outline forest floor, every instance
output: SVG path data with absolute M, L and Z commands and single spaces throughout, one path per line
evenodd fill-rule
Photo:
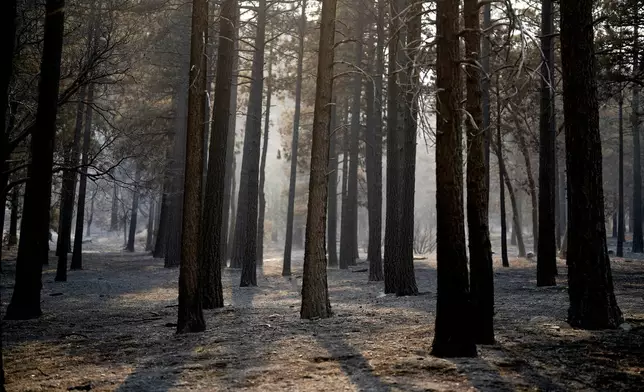
M 224 270 L 225 308 L 205 311 L 207 329 L 204 333 L 175 335 L 178 269 L 163 269 L 163 261 L 141 253 L 106 252 L 110 249 L 94 243 L 84 257 L 84 271 L 70 271 L 67 283 L 54 282 L 55 259 L 44 269 L 42 299 L 43 316 L 39 320 L 3 322 L 5 365 L 8 391 L 90 390 L 95 391 L 229 391 L 505 391 L 640 390 L 644 384 L 644 261 L 614 258 L 613 269 L 617 298 L 627 322 L 621 328 L 613 331 L 584 331 L 571 329 L 565 322 L 568 303 L 565 262 L 559 262 L 558 287 L 537 289 L 535 261 L 511 258 L 511 268 L 502 268 L 495 259 L 496 327 L 497 345 L 480 346 L 478 359 L 440 359 L 430 356 L 436 302 L 436 273 L 434 257 L 416 261 L 416 276 L 421 296 L 400 298 L 382 293 L 382 283 L 367 282 L 366 263 L 347 270 L 329 270 L 329 287 L 333 318 L 307 322 L 299 319 L 302 251 L 294 253 L 294 275 L 290 278 L 281 277 L 281 257 L 279 251 L 268 251 L 263 269 L 258 270 L 258 288 L 239 288 L 240 270 Z M 3 267 L 2 305 L 4 310 L 10 298 L 15 270 L 15 256 L 6 252 Z

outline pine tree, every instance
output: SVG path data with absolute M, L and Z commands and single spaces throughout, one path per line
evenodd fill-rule
M 59 86 L 65 15 L 64 10 L 65 0 L 46 0 L 44 36 L 40 70 L 38 102 L 35 129 L 39 130 L 32 135 L 30 150 L 32 159 L 29 168 L 29 179 L 26 184 L 23 215 L 21 223 L 21 232 L 16 269 L 15 285 L 11 301 L 6 312 L 6 319 L 32 319 L 41 316 L 40 301 L 42 266 L 48 258 L 48 249 L 52 172 Z
M 205 330 L 205 322 L 202 310 L 202 298 L 201 285 L 202 273 L 199 260 L 199 242 L 201 233 L 202 191 L 203 169 L 203 150 L 205 97 L 206 89 L 204 75 L 207 69 L 206 49 L 208 26 L 208 0 L 193 0 L 190 54 L 190 69 L 188 89 L 188 113 L 186 143 L 186 160 L 184 182 L 183 217 L 183 228 L 181 238 L 181 261 L 179 279 L 179 305 L 178 312 L 177 333 L 198 332 Z
M 326 270 L 327 266 L 325 239 L 326 219 L 327 183 L 327 173 L 329 141 L 328 123 L 330 118 L 332 94 L 334 59 L 335 16 L 337 0 L 323 0 L 321 16 L 316 90 L 312 139 L 309 190 L 302 290 L 301 319 L 327 318 L 331 316 L 331 307 L 329 301 Z
M 604 212 L 601 141 L 599 129 L 599 114 L 594 53 L 593 12 L 593 0 L 561 0 L 560 5 L 561 18 L 560 23 L 566 147 L 567 153 L 566 161 L 568 173 L 575 173 L 568 178 L 568 193 L 570 206 L 567 256 L 570 305 L 568 312 L 568 321 L 572 326 L 587 329 L 615 328 L 624 320 L 615 298 L 609 257 L 607 251 Z
M 436 76 L 437 92 L 436 171 L 437 227 L 437 264 L 438 284 L 435 334 L 431 354 L 440 357 L 473 357 L 477 355 L 470 317 L 471 311 L 464 224 L 463 197 L 463 175 L 462 138 L 460 126 L 461 118 L 459 108 L 460 82 L 460 68 L 454 65 L 458 63 L 459 43 L 458 35 L 459 27 L 459 2 L 448 0 L 438 0 L 437 5 L 437 72 Z
M 482 130 L 481 71 L 479 67 L 480 29 L 478 0 L 464 0 L 464 17 L 465 27 L 468 32 L 465 37 L 465 52 L 467 68 L 466 79 L 466 110 L 469 115 L 465 120 L 467 137 L 467 214 L 470 262 L 470 276 L 473 316 L 474 323 L 477 327 L 474 332 L 476 342 L 482 344 L 494 344 L 494 331 L 493 327 L 494 305 L 493 267 L 489 229 L 488 214 L 489 194 L 485 177 L 485 134 Z

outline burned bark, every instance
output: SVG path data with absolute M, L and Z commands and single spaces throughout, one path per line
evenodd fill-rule
M 440 357 L 473 357 L 477 355 L 470 317 L 471 309 L 465 237 L 463 202 L 463 169 L 461 119 L 459 108 L 460 92 L 459 43 L 458 35 L 459 27 L 459 3 L 448 0 L 438 0 L 437 5 L 437 73 L 436 77 L 437 91 L 436 175 L 437 223 L 437 264 L 438 284 L 435 334 L 431 354 Z
M 335 17 L 337 0 L 323 0 L 321 17 L 317 77 L 312 138 L 308 208 L 307 214 L 306 237 L 302 289 L 302 301 L 300 315 L 304 319 L 327 318 L 331 316 L 331 308 L 328 295 L 327 276 L 327 265 L 325 239 L 327 188 L 327 173 L 329 141 L 328 123 L 330 118 L 332 93 L 334 56 Z
M 291 276 L 291 255 L 293 240 L 293 228 L 297 166 L 301 102 L 304 48 L 304 44 L 306 28 L 306 1 L 303 1 L 301 14 L 298 53 L 298 60 L 296 73 L 295 104 L 293 123 L 291 151 L 291 160 L 287 214 L 285 241 L 282 276 Z
M 92 105 L 94 97 L 94 85 L 90 84 L 88 88 L 87 98 L 88 104 L 85 115 L 82 151 L 81 170 L 79 184 L 79 189 L 77 206 L 76 221 L 72 259 L 70 268 L 73 270 L 78 270 L 82 269 L 82 245 L 84 221 L 86 192 L 87 184 L 87 165 L 89 161 L 89 150 L 91 141 L 93 110 Z
M 266 178 L 265 177 L 267 152 L 268 148 L 268 141 L 270 122 L 271 101 L 272 91 L 272 70 L 273 58 L 272 46 L 269 54 L 268 75 L 266 79 L 267 90 L 266 93 L 266 104 L 262 153 L 260 164 L 259 174 L 260 178 L 259 183 L 259 204 L 257 238 L 257 264 L 261 266 L 263 263 L 264 239 L 264 225 L 266 204 L 265 191 L 264 192 Z
M 465 37 L 465 50 L 466 62 L 471 65 L 467 68 L 466 81 L 466 109 L 470 118 L 465 121 L 468 147 L 466 180 L 467 186 L 467 213 L 470 265 L 470 277 L 473 317 L 475 341 L 480 344 L 493 344 L 495 340 L 493 327 L 494 307 L 494 294 L 492 253 L 490 239 L 488 217 L 489 194 L 486 183 L 485 134 L 482 130 L 483 124 L 481 81 L 481 71 L 477 65 L 480 61 L 479 52 L 481 37 L 480 29 L 478 0 L 464 0 L 464 18 L 465 28 L 469 30 Z
M 258 180 L 260 156 L 262 97 L 264 80 L 263 75 L 267 10 L 266 0 L 260 0 L 258 7 L 256 35 L 254 45 L 255 49 L 252 63 L 251 82 L 245 128 L 244 142 L 237 208 L 237 213 L 233 248 L 232 265 L 240 264 L 242 268 L 240 287 L 257 286 L 256 271 L 258 192 Z
M 30 150 L 32 159 L 29 172 L 29 179 L 26 184 L 24 206 L 16 270 L 15 284 L 12 297 L 6 312 L 5 319 L 32 319 L 41 316 L 40 300 L 42 268 L 48 258 L 49 226 L 54 142 L 56 131 L 56 121 L 64 27 L 64 0 L 46 0 L 44 35 L 39 81 L 38 105 L 35 126 L 38 131 L 32 134 Z
M 234 130 L 230 128 L 231 104 L 233 73 L 235 50 L 235 32 L 238 27 L 234 24 L 238 5 L 237 0 L 227 0 L 222 3 L 220 31 L 217 61 L 217 69 L 211 133 L 211 138 L 206 187 L 206 194 L 202 225 L 201 250 L 201 261 L 203 278 L 202 291 L 203 308 L 208 309 L 223 307 L 223 291 L 221 277 L 222 264 L 225 264 L 225 246 L 219 239 L 222 234 L 227 232 L 227 228 L 223 225 L 225 177 L 220 174 L 225 173 L 228 160 L 228 149 L 229 131 L 234 134 Z
M 205 104 L 206 87 L 204 75 L 207 70 L 207 58 L 206 51 L 208 27 L 208 0 L 194 0 L 192 7 L 191 43 L 190 48 L 190 68 L 188 88 L 188 107 L 186 141 L 186 158 L 184 180 L 183 219 L 183 227 L 181 237 L 181 261 L 179 277 L 179 300 L 177 328 L 177 333 L 201 332 L 206 329 L 202 309 L 202 294 L 201 290 L 202 274 L 199 258 L 199 242 L 201 238 L 201 230 L 203 163 Z
M 604 212 L 601 141 L 599 126 L 599 114 L 594 53 L 593 16 L 593 0 L 560 0 L 561 19 L 560 23 L 566 146 L 567 173 L 575 173 L 568 178 L 568 193 L 570 205 L 567 256 L 570 305 L 568 312 L 568 321 L 572 326 L 587 329 L 615 328 L 624 320 L 615 298 L 609 257 L 607 251 Z

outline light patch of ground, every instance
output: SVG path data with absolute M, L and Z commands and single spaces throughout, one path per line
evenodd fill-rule
M 258 288 L 238 288 L 240 271 L 227 269 L 223 273 L 225 308 L 205 311 L 207 331 L 199 334 L 175 335 L 178 270 L 163 269 L 163 262 L 143 254 L 105 253 L 104 242 L 93 245 L 101 252 L 85 254 L 85 270 L 69 272 L 68 283 L 54 283 L 55 259 L 45 269 L 43 279 L 43 317 L 38 320 L 3 322 L 5 365 L 8 391 L 63 391 L 72 388 L 89 388 L 93 391 L 223 391 L 502 391 L 641 390 L 644 380 L 644 267 L 641 261 L 614 260 L 613 267 L 617 297 L 631 330 L 591 331 L 572 330 L 565 322 L 567 303 L 565 262 L 559 263 L 559 287 L 536 288 L 536 262 L 511 258 L 511 268 L 504 268 L 495 260 L 496 326 L 498 345 L 479 347 L 479 358 L 446 360 L 430 357 L 436 297 L 435 259 L 416 260 L 416 276 L 421 296 L 402 298 L 382 294 L 382 283 L 368 282 L 366 272 L 329 270 L 329 286 L 334 318 L 307 322 L 299 319 L 302 252 L 294 253 L 293 277 L 282 278 L 280 251 L 268 251 L 265 266 L 258 271 Z M 4 253 L 10 260 L 3 263 L 3 310 L 10 299 L 15 268 L 12 253 Z M 365 269 L 365 263 L 353 269 Z

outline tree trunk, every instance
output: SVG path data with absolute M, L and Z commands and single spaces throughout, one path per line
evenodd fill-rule
M 254 45 L 255 50 L 252 64 L 251 83 L 245 129 L 239 193 L 232 264 L 241 264 L 242 268 L 240 287 L 256 286 L 256 257 L 258 190 L 258 174 L 259 170 L 262 109 L 264 55 L 265 47 L 265 34 L 267 14 L 266 0 L 260 0 L 258 6 L 257 27 Z
M 130 211 L 124 211 L 123 216 L 121 221 L 121 225 L 123 230 L 123 247 L 124 249 L 127 245 L 127 233 L 128 235 L 127 227 L 127 223 L 129 212 Z
M 6 116 L 9 105 L 9 85 L 13 76 L 15 39 L 16 31 L 16 20 L 17 0 L 4 0 L 0 6 L 0 15 L 2 15 L 2 29 L 0 35 L 0 53 L 4 53 L 1 61 L 0 86 L 0 200 L 2 200 L 0 214 L 0 261 L 2 257 L 2 246 L 4 242 L 5 196 L 5 189 L 9 181 L 9 175 L 5 174 L 9 166 L 7 161 L 12 151 L 8 148 L 9 140 L 9 133 L 13 127 L 12 123 L 15 118 L 12 111 L 7 128 Z M 14 197 L 17 193 L 16 186 L 12 191 L 12 204 L 10 230 L 8 241 L 11 246 L 17 244 L 17 238 L 11 236 L 12 228 L 15 234 L 17 226 L 17 212 Z M 0 322 L 0 391 L 5 392 L 4 384 L 5 380 L 2 353 L 2 331 Z M 16 216 L 16 223 L 12 220 Z
M 568 228 L 566 228 L 562 241 L 561 251 L 560 252 L 559 257 L 565 259 L 567 259 L 567 253 L 568 233 Z
M 552 0 L 542 0 L 541 33 L 541 48 L 543 55 L 540 72 L 542 76 L 540 96 L 540 116 L 539 127 L 540 131 L 539 172 L 539 216 L 537 255 L 537 286 L 554 286 L 556 282 L 555 277 L 557 273 L 556 261 L 557 255 L 555 224 L 555 208 L 556 194 L 555 183 L 556 135 L 554 125 L 554 96 L 552 87 L 554 82 L 554 60 L 553 9 Z
M 132 206 L 131 210 L 129 230 L 128 239 L 126 250 L 130 252 L 134 252 L 135 248 L 135 240 L 136 234 L 138 213 L 139 203 L 139 190 L 138 190 L 141 174 L 141 170 L 137 164 L 135 176 L 135 180 L 134 189 L 132 197 Z
M 149 202 L 148 216 L 147 233 L 145 250 L 149 252 L 153 250 L 154 239 L 154 235 L 155 227 L 154 228 L 155 220 L 155 201 L 151 196 Z M 93 198 L 92 201 L 93 204 Z
M 470 277 L 473 318 L 475 342 L 481 344 L 493 344 L 495 340 L 493 327 L 494 307 L 493 263 L 492 258 L 488 218 L 489 193 L 486 184 L 485 139 L 485 134 L 481 132 L 483 125 L 481 78 L 481 72 L 477 65 L 480 61 L 479 52 L 481 41 L 478 0 L 464 0 L 464 18 L 465 28 L 469 31 L 465 37 L 465 52 L 467 64 L 471 64 L 466 75 L 466 109 L 471 117 L 466 123 L 468 152 L 467 157 L 467 213 L 470 265 Z
M 32 319 L 41 316 L 40 298 L 42 266 L 48 258 L 49 226 L 54 142 L 56 131 L 56 121 L 64 27 L 64 0 L 46 0 L 44 36 L 39 81 L 39 91 L 35 127 L 39 131 L 32 134 L 30 151 L 32 159 L 29 172 L 29 179 L 26 184 L 23 217 L 21 223 L 21 232 L 17 262 L 14 291 L 6 312 L 5 319 Z
M 620 91 L 618 99 L 618 115 L 619 145 L 618 182 L 618 230 L 616 250 L 616 257 L 624 257 L 623 246 L 625 239 L 625 224 L 624 201 L 624 145 L 623 141 L 624 137 L 623 126 L 623 96 Z M 569 191 L 569 198 L 570 196 L 570 189 Z
M 231 200 L 230 211 L 230 215 L 232 219 L 231 223 L 228 229 L 228 238 L 230 239 L 229 243 L 234 242 L 234 232 L 236 224 L 236 198 L 234 197 L 237 193 L 237 184 L 235 176 L 233 175 L 231 187 L 232 194 Z M 231 260 L 230 265 L 231 268 L 238 268 L 241 266 L 234 266 L 232 258 L 232 246 L 227 246 L 226 251 L 228 252 L 225 258 Z M 234 173 L 236 169 L 236 160 L 234 156 L 233 161 L 232 169 Z
M 351 115 L 349 145 L 349 153 L 346 208 L 343 208 L 342 220 L 341 221 L 342 226 L 340 242 L 340 264 L 349 266 L 357 264 L 355 256 L 356 250 L 357 219 L 358 201 L 358 181 L 359 137 L 361 125 L 360 120 L 360 115 L 362 84 L 362 72 L 356 72 L 353 74 L 352 87 L 352 93 L 350 115 Z M 363 28 L 363 17 L 358 15 L 354 46 L 355 66 L 362 68 L 363 46 L 362 42 Z
M 525 257 L 526 253 L 525 248 L 522 231 L 520 217 L 520 212 L 515 192 L 509 177 L 507 170 L 505 170 L 505 166 L 503 165 L 504 170 L 503 177 L 505 184 L 507 188 L 511 204 L 513 217 L 513 232 L 516 236 L 519 255 L 519 257 Z
M 593 19 L 593 0 L 562 0 L 560 4 L 561 22 L 560 26 L 562 63 L 567 160 L 567 173 L 575 173 L 569 177 L 568 192 L 570 205 L 575 207 L 570 209 L 567 258 L 570 305 L 568 313 L 568 322 L 574 327 L 589 329 L 616 328 L 624 320 L 614 295 L 610 263 L 607 251 L 604 212 L 601 141 L 600 137 L 594 52 Z
M 92 194 L 90 204 L 90 214 L 88 218 L 86 230 L 86 237 L 90 237 L 91 235 L 91 228 L 93 220 L 94 214 L 94 209 L 96 193 L 97 193 L 98 189 L 96 188 L 94 192 Z
M 263 265 L 264 235 L 264 225 L 266 204 L 265 191 L 265 174 L 268 144 L 268 140 L 270 123 L 271 97 L 272 93 L 272 73 L 273 53 L 272 48 L 269 52 L 268 71 L 268 75 L 266 78 L 267 89 L 266 94 L 266 104 L 262 153 L 260 164 L 260 170 L 259 174 L 260 178 L 259 183 L 259 205 L 257 239 L 257 262 L 259 266 Z
M 234 204 L 235 196 L 234 188 L 235 172 L 234 164 L 235 156 L 235 145 L 236 133 L 238 74 L 239 57 L 238 52 L 239 47 L 238 32 L 239 20 L 240 16 L 237 4 L 234 9 L 235 14 L 232 20 L 235 20 L 233 35 L 234 41 L 232 57 L 231 90 L 230 94 L 229 123 L 226 142 L 226 155 L 225 178 L 221 237 L 221 268 L 227 267 L 227 260 L 230 259 L 230 252 L 232 248 L 234 224 L 231 225 L 230 218 L 234 216 L 235 207 L 231 208 Z
M 79 183 L 79 193 L 77 205 L 76 221 L 72 259 L 70 268 L 73 270 L 78 270 L 82 269 L 82 249 L 83 231 L 85 208 L 86 191 L 87 183 L 87 165 L 89 161 L 89 150 L 91 142 L 91 132 L 93 112 L 92 106 L 94 94 L 94 85 L 90 84 L 88 88 L 87 99 L 88 104 L 86 109 L 83 139 L 80 180 Z
M 511 245 L 518 246 L 517 233 L 521 231 L 521 236 L 523 236 L 522 227 L 523 229 L 522 220 L 522 205 L 521 192 L 515 193 L 516 206 L 516 210 L 513 209 L 513 219 L 512 234 Z
M 500 96 L 499 75 L 497 72 L 496 81 L 496 122 L 497 144 L 496 151 L 499 169 L 499 194 L 500 212 L 501 234 L 501 254 L 503 267 L 509 267 L 509 264 L 507 248 L 507 227 L 506 216 L 505 193 L 504 181 L 503 181 L 505 169 L 503 154 L 503 143 L 501 129 L 501 103 Z
M 612 217 L 612 238 L 617 238 L 617 213 L 615 212 L 613 212 Z
M 529 191 L 531 198 L 532 229 L 533 235 L 533 251 L 537 252 L 538 246 L 538 235 L 539 231 L 538 218 L 538 194 L 537 189 L 532 171 L 532 164 L 528 147 L 523 132 L 523 128 L 520 124 L 517 114 L 513 112 L 513 119 L 515 123 L 517 140 L 519 145 L 519 148 L 523 156 L 525 165 Z
M 72 224 L 74 207 L 76 184 L 76 174 L 80 152 L 80 147 L 81 137 L 83 133 L 83 116 L 85 105 L 86 87 L 82 86 L 79 93 L 79 100 L 76 111 L 76 119 L 73 140 L 70 146 L 66 147 L 67 158 L 65 162 L 69 169 L 63 171 L 63 176 L 61 192 L 60 222 L 58 231 L 59 235 L 58 237 L 56 253 L 59 258 L 59 263 L 64 263 L 66 270 L 67 254 L 70 250 L 71 240 L 71 228 Z M 65 253 L 65 255 L 60 254 Z
M 409 8 L 410 18 L 407 24 L 408 33 L 406 41 L 407 45 L 404 51 L 406 66 L 405 72 L 401 75 L 404 79 L 404 98 L 402 148 L 400 160 L 400 171 L 402 183 L 401 208 L 401 217 L 399 233 L 400 239 L 400 257 L 396 276 L 396 296 L 418 295 L 418 290 L 415 278 L 413 258 L 414 220 L 414 203 L 416 157 L 418 98 L 420 82 L 420 68 L 416 63 L 419 54 L 421 42 L 421 24 L 422 6 L 420 2 L 410 1 Z
M 170 201 L 171 199 L 169 195 L 172 184 L 172 177 L 171 170 L 173 166 L 173 156 L 172 151 L 174 140 L 172 133 L 169 133 L 165 155 L 166 164 L 162 191 L 160 199 L 158 220 L 153 253 L 153 258 L 165 258 L 169 233 L 169 227 Z
M 368 209 L 369 233 L 367 259 L 369 260 L 369 281 L 380 281 L 384 280 L 382 261 L 382 112 L 381 108 L 382 102 L 382 76 L 384 72 L 384 14 L 385 0 L 378 0 L 377 7 L 378 13 L 376 45 L 374 57 L 375 63 L 373 79 L 366 81 L 367 115 L 366 146 L 366 169 L 368 193 Z
M 633 230 L 632 253 L 644 253 L 644 239 L 642 221 L 642 186 L 641 161 L 639 119 L 639 95 L 640 89 L 639 85 L 635 83 L 632 89 L 632 110 L 631 121 L 633 138 Z M 639 1 L 633 8 L 634 17 L 633 28 L 633 70 L 634 76 L 636 79 L 642 70 L 639 62 L 639 41 L 638 26 L 639 20 L 638 13 Z
M 0 129 L 1 133 L 6 134 L 7 128 L 5 130 L 7 109 L 9 105 L 9 85 L 13 75 L 15 38 L 16 34 L 16 22 L 17 0 L 4 0 L 0 9 L 0 14 L 2 15 L 1 48 L 3 54 L 2 65 L 3 72 L 0 76 Z M 4 161 L 6 157 L 3 150 L 3 154 L 0 158 Z M 3 379 L 4 382 L 4 373 L 2 373 Z M 3 381 L 0 386 L 4 385 Z
M 298 59 L 296 75 L 295 102 L 291 150 L 291 164 L 290 171 L 286 229 L 282 276 L 291 276 L 291 255 L 293 239 L 293 227 L 297 165 L 301 103 L 302 85 L 303 63 L 306 26 L 306 1 L 303 1 L 299 28 L 300 28 L 298 52 Z
M 177 333 L 201 332 L 206 329 L 202 309 L 202 292 L 203 272 L 199 257 L 201 233 L 203 163 L 205 104 L 206 88 L 204 75 L 207 71 L 207 56 L 206 51 L 208 28 L 208 0 L 193 0 L 191 31 L 190 58 L 190 68 L 188 88 L 188 107 L 186 141 L 186 154 L 184 178 L 183 218 L 183 228 L 181 236 L 181 260 L 179 278 L 179 289 Z
M 327 318 L 331 316 L 331 308 L 328 295 L 327 276 L 327 265 L 325 245 L 327 182 L 327 173 L 329 142 L 328 126 L 331 110 L 331 98 L 333 79 L 335 23 L 336 4 L 337 0 L 323 0 L 321 15 L 317 78 L 312 137 L 309 192 L 307 211 L 306 237 L 302 289 L 302 301 L 300 314 L 302 319 Z
M 177 93 L 177 102 L 175 124 L 175 131 L 172 166 L 172 176 L 169 201 L 168 214 L 168 231 L 166 241 L 166 248 L 164 264 L 164 268 L 177 268 L 180 264 L 181 237 L 183 221 L 183 193 L 184 171 L 186 156 L 186 132 L 187 92 L 185 86 L 189 85 L 185 77 L 181 77 Z M 181 73 L 188 74 L 189 70 L 182 67 Z
M 346 125 L 348 121 L 349 111 L 349 99 L 345 97 L 343 115 L 343 136 L 342 140 L 343 144 L 342 157 L 343 157 L 342 166 L 341 199 L 341 209 L 340 213 L 341 217 L 340 225 L 341 231 L 340 235 L 342 239 L 342 231 L 349 230 L 346 226 L 345 218 L 347 215 L 346 209 L 348 208 L 348 189 L 349 167 L 350 134 L 350 130 Z M 349 265 L 347 259 L 340 257 L 339 260 L 339 269 L 347 269 Z M 342 240 L 340 242 L 340 254 L 342 251 Z
M 114 181 L 113 187 L 112 202 L 111 209 L 110 232 L 114 232 L 118 231 L 119 226 L 118 221 L 119 217 L 118 216 L 118 184 Z
M 562 142 L 561 148 L 564 158 L 564 163 L 559 158 L 558 162 L 558 166 L 559 184 L 557 189 L 559 196 L 560 224 L 561 236 L 563 243 L 563 238 L 567 229 L 567 205 L 566 200 L 567 178 L 565 170 L 565 150 Z
M 329 147 L 328 192 L 328 218 L 327 234 L 328 266 L 334 268 L 338 267 L 337 240 L 337 202 L 338 162 L 337 141 L 336 133 L 337 129 L 337 102 L 334 97 L 332 102 L 329 126 Z
M 490 94 L 489 90 L 490 82 L 489 76 L 490 72 L 490 41 L 488 37 L 484 36 L 481 46 L 481 62 L 483 74 L 481 81 L 482 99 L 482 126 L 485 133 L 485 145 L 484 149 L 485 153 L 486 177 L 486 187 L 489 201 L 490 183 L 490 155 L 492 139 L 490 115 Z M 491 25 L 491 3 L 486 3 L 483 7 L 483 30 L 487 32 Z
M 202 290 L 203 308 L 210 309 L 223 307 L 223 291 L 221 277 L 222 264 L 225 264 L 225 248 L 219 238 L 228 228 L 223 226 L 225 179 L 221 174 L 226 172 L 228 159 L 228 143 L 230 131 L 234 134 L 234 129 L 230 129 L 231 107 L 231 100 L 236 37 L 235 32 L 237 28 L 235 24 L 238 4 L 236 0 L 227 0 L 222 3 L 220 31 L 217 59 L 215 93 L 213 111 L 213 120 L 211 130 L 210 159 L 208 163 L 208 173 L 206 187 L 206 194 L 202 225 L 201 251 L 203 284 Z
M 435 334 L 431 354 L 440 357 L 475 357 L 477 353 L 470 318 L 471 310 L 465 237 L 463 201 L 463 162 L 462 151 L 461 114 L 459 110 L 460 92 L 459 44 L 459 3 L 449 0 L 438 0 L 437 5 L 437 66 L 436 70 L 437 102 L 436 163 L 437 235 L 437 264 L 438 284 Z
M 384 293 L 396 293 L 396 278 L 399 265 L 401 240 L 399 236 L 401 209 L 400 201 L 401 193 L 400 185 L 401 185 L 399 169 L 401 156 L 400 152 L 401 146 L 399 128 L 403 125 L 400 118 L 401 106 L 399 102 L 400 92 L 398 79 L 399 73 L 397 68 L 404 45 L 404 35 L 399 14 L 405 6 L 401 0 L 390 0 L 390 20 L 389 25 L 390 36 L 388 48 L 388 68 L 387 101 L 387 139 L 386 200 L 384 267 Z

